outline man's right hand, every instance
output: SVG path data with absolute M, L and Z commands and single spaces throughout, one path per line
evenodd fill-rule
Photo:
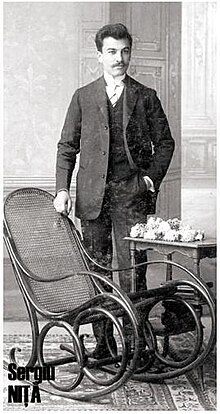
M 63 215 L 67 215 L 70 213 L 72 206 L 72 201 L 68 191 L 62 190 L 58 192 L 54 200 L 54 206 L 57 212 L 63 214 Z

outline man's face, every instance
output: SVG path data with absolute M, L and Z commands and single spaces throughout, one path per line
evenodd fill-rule
M 130 60 L 131 54 L 131 50 L 130 45 L 128 39 L 115 39 L 111 37 L 106 37 L 103 41 L 102 53 L 98 51 L 98 59 L 100 63 L 102 63 L 104 71 L 116 78 L 125 74 L 128 68 Z

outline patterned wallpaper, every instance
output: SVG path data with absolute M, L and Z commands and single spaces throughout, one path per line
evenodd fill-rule
M 78 55 L 78 22 L 80 10 L 77 3 L 62 3 L 4 3 L 4 123 L 4 176 L 9 177 L 54 177 L 56 145 L 59 138 L 66 111 L 73 92 L 78 85 L 78 72 L 79 68 Z

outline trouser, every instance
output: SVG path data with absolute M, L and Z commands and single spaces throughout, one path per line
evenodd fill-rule
M 128 241 L 124 241 L 124 237 L 129 236 L 130 232 L 132 226 L 139 222 L 146 222 L 147 217 L 142 211 L 138 211 L 138 207 L 135 202 L 136 195 L 138 200 L 138 196 L 139 188 L 133 187 L 135 182 L 124 180 L 116 183 L 110 183 L 107 185 L 100 215 L 95 220 L 81 220 L 82 232 L 85 246 L 93 258 L 100 264 L 111 267 L 112 263 L 113 249 L 113 238 L 114 236 L 117 264 L 119 268 L 126 268 L 131 266 L 131 261 Z M 146 278 L 146 266 L 142 266 L 136 269 L 136 287 L 137 291 L 143 290 L 147 289 Z M 131 271 L 119 271 L 119 283 L 121 288 L 127 293 L 131 291 Z M 101 323 L 93 326 L 97 341 L 100 342 L 98 337 L 102 337 L 103 342 L 103 331 L 104 327 Z M 136 252 L 135 263 L 140 263 L 147 260 L 146 251 Z M 112 276 L 109 272 L 105 272 L 108 277 Z M 110 334 L 111 328 L 110 326 L 107 332 Z

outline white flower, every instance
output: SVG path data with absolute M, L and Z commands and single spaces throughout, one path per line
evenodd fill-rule
M 191 229 L 186 226 L 186 228 L 184 228 L 180 231 L 181 239 L 182 242 L 190 242 L 195 240 L 196 231 Z
M 164 233 L 163 232 L 159 232 L 158 229 L 156 229 L 154 230 L 156 238 L 156 239 L 161 240 L 163 240 L 164 236 Z
M 198 241 L 202 241 L 204 238 L 204 231 L 198 230 L 195 236 L 195 240 Z
M 146 229 L 146 224 L 138 223 L 136 225 L 132 227 L 130 233 L 130 237 L 136 238 L 137 237 L 143 237 L 145 229 Z
M 156 224 L 155 223 L 155 218 L 154 217 L 150 217 L 147 222 L 147 227 L 148 229 L 153 228 L 155 228 Z
M 165 221 L 164 221 L 160 222 L 160 223 L 157 230 L 158 233 L 162 233 L 164 234 L 170 230 L 171 229 L 169 223 Z
M 156 217 L 155 224 L 157 226 L 161 225 L 159 224 L 165 221 L 163 219 L 158 217 L 157 219 Z
M 130 237 L 131 237 L 135 238 L 140 236 L 140 225 L 137 223 L 136 225 L 132 227 L 130 233 Z
M 134 238 L 138 237 L 151 240 L 155 240 L 176 241 L 189 242 L 197 240 L 200 241 L 204 239 L 204 231 L 199 230 L 195 230 L 189 225 L 184 225 L 181 220 L 177 218 L 169 219 L 166 221 L 158 217 L 150 217 L 146 223 L 138 223 L 131 228 L 130 236 Z
M 144 232 L 144 239 L 154 240 L 156 239 L 156 235 L 154 231 L 155 230 L 146 230 L 148 231 Z
M 182 224 L 181 220 L 178 219 L 178 218 L 175 218 L 171 219 L 167 220 L 167 221 L 169 224 L 171 228 L 171 229 L 178 230 L 179 230 Z
M 173 229 L 171 229 L 167 231 L 164 235 L 163 240 L 168 241 L 178 241 L 179 239 L 179 232 Z
M 188 231 L 192 230 L 192 227 L 189 225 L 184 225 L 183 222 L 180 228 L 180 230 Z

